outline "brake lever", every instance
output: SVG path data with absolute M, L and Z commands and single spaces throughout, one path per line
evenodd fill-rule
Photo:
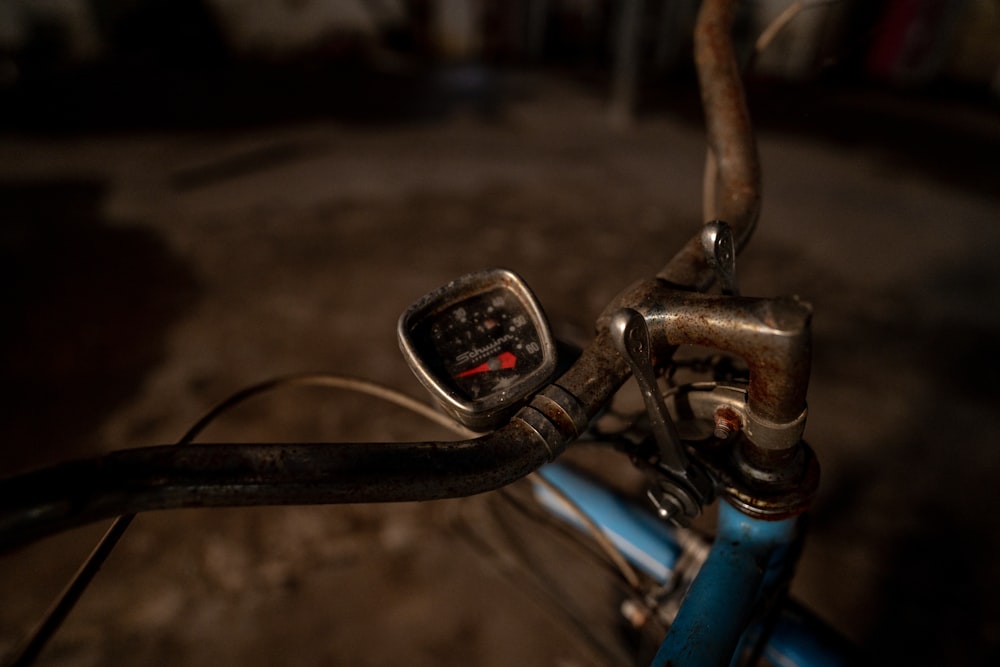
M 701 467 L 691 461 L 666 406 L 662 393 L 657 384 L 652 362 L 650 336 L 644 317 L 637 311 L 625 308 L 615 313 L 611 320 L 611 337 L 618 351 L 628 363 L 639 386 L 658 449 L 656 467 L 661 474 L 657 487 L 649 491 L 649 497 L 662 519 L 684 523 L 700 514 L 703 505 L 713 499 L 715 483 Z

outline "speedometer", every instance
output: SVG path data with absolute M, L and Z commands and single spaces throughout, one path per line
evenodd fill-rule
M 447 412 L 469 428 L 484 431 L 497 427 L 505 421 L 551 378 L 556 366 L 555 347 L 544 315 L 532 293 L 517 275 L 504 269 L 491 269 L 464 276 L 425 296 L 403 313 L 398 328 L 400 346 L 408 363 L 418 378 Z

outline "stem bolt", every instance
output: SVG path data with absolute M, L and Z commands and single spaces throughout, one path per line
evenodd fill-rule
M 720 406 L 716 411 L 714 417 L 715 428 L 714 433 L 716 438 L 724 440 L 734 433 L 739 431 L 742 425 L 740 415 L 734 410 L 727 406 Z

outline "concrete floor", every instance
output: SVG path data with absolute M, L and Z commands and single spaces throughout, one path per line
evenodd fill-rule
M 123 447 L 172 442 L 210 405 L 250 382 L 290 372 L 324 370 L 368 377 L 423 396 L 396 349 L 394 321 L 412 299 L 462 273 L 497 264 L 516 269 L 535 290 L 560 336 L 585 340 L 600 309 L 627 283 L 655 272 L 699 223 L 702 135 L 693 117 L 670 106 L 642 116 L 628 133 L 610 130 L 601 96 L 554 76 L 512 78 L 485 108 L 459 97 L 418 121 L 359 124 L 333 118 L 255 124 L 239 129 L 94 130 L 63 135 L 8 133 L 0 137 L 0 207 L 6 316 L 3 328 L 4 406 L 0 468 L 5 473 Z M 848 636 L 877 664 L 995 664 L 1000 658 L 1000 533 L 992 516 L 1000 504 L 1000 457 L 995 448 L 1000 294 L 1000 123 L 994 110 L 936 101 L 905 104 L 888 95 L 830 95 L 807 99 L 774 96 L 760 105 L 765 190 L 762 226 L 738 268 L 743 291 L 755 295 L 798 294 L 815 304 L 815 358 L 807 436 L 821 457 L 825 475 L 794 593 Z M 141 517 L 41 660 L 42 665 L 118 664 L 589 665 L 608 661 L 559 615 L 501 575 L 505 560 L 485 558 L 464 534 L 491 523 L 491 498 L 415 505 L 162 512 Z M 397 440 L 441 437 L 441 432 L 396 409 L 337 393 L 294 390 L 255 401 L 212 426 L 205 440 Z M 0 559 L 0 654 L 38 617 L 103 529 L 93 525 L 40 543 Z M 571 588 L 597 642 L 616 643 L 614 582 L 579 551 L 556 543 L 538 568 L 558 571 Z M 541 532 L 520 541 L 558 540 Z

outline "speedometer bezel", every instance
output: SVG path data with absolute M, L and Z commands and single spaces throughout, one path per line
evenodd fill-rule
M 534 294 L 517 274 L 505 268 L 492 268 L 464 275 L 425 295 L 404 312 L 399 319 L 397 329 L 400 348 L 406 361 L 420 382 L 431 394 L 445 412 L 468 428 L 481 432 L 493 430 L 503 424 L 553 377 L 557 364 L 556 346 L 551 334 L 547 319 Z M 476 398 L 464 397 L 435 371 L 416 340 L 415 333 L 427 320 L 456 305 L 495 289 L 504 289 L 514 296 L 533 328 L 541 349 L 541 363 L 504 389 Z

